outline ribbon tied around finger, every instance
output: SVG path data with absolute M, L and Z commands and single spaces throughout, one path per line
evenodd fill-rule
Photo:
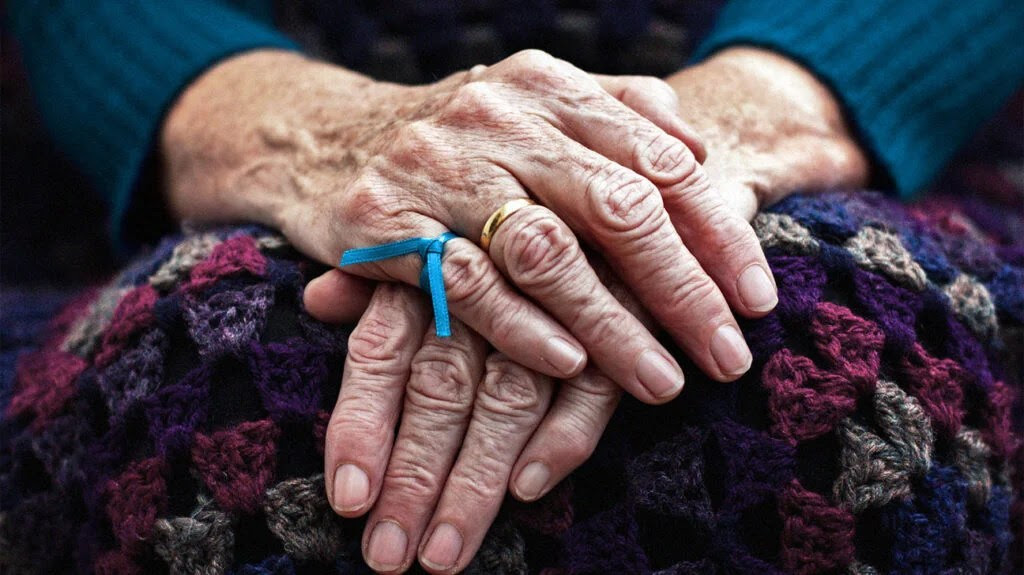
M 430 294 L 435 320 L 435 328 L 437 336 L 443 338 L 450 337 L 451 333 L 448 305 L 441 264 L 444 247 L 447 242 L 459 236 L 451 232 L 446 232 L 435 238 L 413 238 L 375 246 L 349 249 L 343 253 L 339 267 L 384 260 L 415 253 L 419 254 L 424 263 L 420 276 L 420 287 Z

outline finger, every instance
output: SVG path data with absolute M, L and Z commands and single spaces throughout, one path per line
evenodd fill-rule
M 551 380 L 528 370 L 495 353 L 488 359 L 486 375 L 477 394 L 471 421 L 458 458 L 449 476 L 419 552 L 420 563 L 432 573 L 450 573 L 464 568 L 476 553 L 504 498 L 512 466 L 546 411 L 550 400 L 552 384 Z
M 574 235 L 557 216 L 545 207 L 536 205 L 523 208 L 511 215 L 498 230 L 490 247 L 490 254 L 495 264 L 516 285 L 535 300 L 539 302 L 582 343 L 592 361 L 617 383 L 639 399 L 649 403 L 662 403 L 677 395 L 683 385 L 683 372 L 671 355 L 637 319 L 621 305 L 601 282 L 585 257 Z
M 418 544 L 460 447 L 470 417 L 477 385 L 482 377 L 486 350 L 484 341 L 468 330 L 461 322 L 453 321 L 451 338 L 440 339 L 430 331 L 414 359 L 405 397 L 400 428 L 388 463 L 379 497 L 369 517 L 363 539 L 363 554 L 368 564 L 377 571 L 387 573 L 403 571 L 413 562 Z
M 589 368 L 578 376 L 562 383 L 553 405 L 519 457 L 511 475 L 514 479 L 510 489 L 514 496 L 523 501 L 533 501 L 541 497 L 590 457 L 612 416 L 621 397 L 621 389 L 607 377 L 593 369 Z
M 647 178 L 659 187 L 664 199 L 664 207 L 681 238 L 717 285 L 733 308 L 744 315 L 758 317 L 770 311 L 777 302 L 776 288 L 762 250 L 750 225 L 741 215 L 735 212 L 710 183 L 706 173 L 686 146 L 634 112 L 612 101 L 598 99 L 586 115 L 587 121 L 581 122 L 579 112 L 566 115 L 566 125 L 583 145 Z
M 592 91 L 586 86 L 580 86 L 581 93 L 589 94 L 586 107 L 581 107 L 572 102 L 553 102 L 549 104 L 553 109 L 556 127 L 578 143 L 611 160 L 634 171 L 659 186 L 680 181 L 690 176 L 700 166 L 692 150 L 682 141 L 604 91 L 596 81 Z M 661 106 L 657 106 L 662 120 L 670 117 Z
M 336 512 L 347 517 L 359 516 L 373 504 L 379 491 L 394 437 L 394 432 L 413 356 L 419 348 L 429 320 L 429 315 L 421 297 L 413 288 L 399 284 L 379 284 L 369 306 L 350 336 L 341 389 L 327 429 L 325 449 L 325 477 L 328 498 Z
M 762 204 L 763 194 L 759 193 L 753 185 L 742 183 L 736 180 L 725 178 L 718 178 L 713 183 L 723 199 L 735 213 L 739 214 L 745 221 L 752 222 Z
M 669 218 L 659 190 L 648 180 L 631 170 L 607 159 L 577 143 L 568 141 L 556 157 L 544 157 L 533 153 L 534 160 L 510 166 L 512 172 L 579 235 L 597 248 L 660 323 L 707 374 L 721 381 L 732 381 L 749 369 L 752 358 L 722 293 L 684 244 Z M 496 233 L 493 242 L 500 245 L 511 228 L 506 222 Z
M 332 269 L 308 282 L 303 292 L 303 301 L 306 311 L 313 317 L 322 322 L 334 324 L 354 323 L 361 317 L 368 306 L 375 287 L 374 283 L 337 269 Z
M 748 317 L 760 317 L 771 311 L 778 301 L 776 284 L 756 235 L 737 201 L 728 199 L 725 195 L 753 197 L 753 194 L 740 194 L 731 186 L 718 190 L 712 188 L 708 179 L 691 183 L 683 182 L 662 188 L 662 197 L 679 235 L 721 290 L 734 309 Z
M 700 134 L 679 115 L 680 102 L 677 94 L 667 83 L 657 78 L 646 76 L 626 76 L 591 74 L 603 89 L 618 100 L 650 121 L 670 135 L 679 139 L 690 149 L 698 162 L 703 163 L 708 154 Z
M 508 283 L 485 252 L 466 239 L 458 238 L 445 244 L 441 267 L 450 311 L 499 350 L 525 366 L 545 374 L 557 377 L 570 377 L 581 372 L 586 362 L 586 352 L 573 335 L 539 307 L 528 300 Z M 424 264 L 418 256 L 410 254 L 392 259 L 350 266 L 345 269 L 365 277 L 402 281 L 417 286 Z M 415 237 L 436 237 L 445 231 L 443 224 L 415 215 L 400 224 L 390 223 L 393 228 L 406 230 L 402 238 Z M 389 238 L 372 244 L 394 241 Z

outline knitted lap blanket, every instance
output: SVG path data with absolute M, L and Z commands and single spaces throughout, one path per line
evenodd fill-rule
M 1024 250 L 1020 242 L 1000 245 L 964 215 L 940 201 L 910 209 L 866 192 L 792 197 L 758 216 L 754 224 L 778 283 L 780 304 L 770 316 L 743 324 L 756 360 L 749 374 L 733 384 L 710 383 L 688 363 L 689 383 L 678 400 L 656 408 L 625 399 L 591 459 L 540 502 L 527 505 L 508 500 L 468 573 L 574 574 L 877 573 L 1020 573 L 1024 452 L 1018 402 L 1024 317 Z M 268 574 L 368 572 L 359 549 L 362 521 L 337 518 L 325 498 L 322 469 L 325 424 L 339 388 L 349 328 L 321 325 L 301 309 L 302 286 L 321 270 L 267 229 L 244 227 L 191 232 L 169 239 L 108 284 L 76 298 L 51 322 L 44 345 L 19 357 L 13 389 L 0 424 L 0 569 L 5 573 L 205 573 Z

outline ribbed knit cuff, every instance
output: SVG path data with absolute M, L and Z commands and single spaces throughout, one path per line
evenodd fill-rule
M 29 78 L 46 124 L 60 147 L 70 155 L 110 202 L 112 234 L 116 245 L 121 243 L 123 222 L 143 164 L 155 145 L 164 115 L 179 93 L 197 76 L 217 62 L 239 52 L 264 47 L 296 49 L 295 44 L 269 27 L 213 0 L 98 0 L 62 2 L 23 0 L 9 7 L 10 21 L 19 41 Z
M 934 177 L 962 143 L 1012 94 L 1024 78 L 1024 43 L 1019 36 L 1024 28 L 1024 3 L 1017 0 L 938 0 L 931 2 L 870 0 L 851 2 L 808 2 L 800 0 L 734 0 L 725 7 L 714 30 L 696 53 L 699 60 L 729 45 L 752 45 L 777 51 L 804 65 L 828 85 L 838 97 L 860 141 L 890 177 L 896 189 L 906 197 L 919 191 Z

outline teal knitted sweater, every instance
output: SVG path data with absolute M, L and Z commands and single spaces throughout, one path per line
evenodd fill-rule
M 1024 2 L 1017 0 L 971 0 L 819 2 L 792 0 L 734 0 L 725 7 L 713 31 L 696 53 L 700 59 L 728 45 L 745 44 L 768 47 L 801 62 L 830 86 L 842 103 L 860 139 L 895 189 L 906 196 L 922 189 L 971 133 L 1011 95 L 1024 78 Z M 273 8 L 269 0 L 178 0 L 174 2 L 103 0 L 17 0 L 8 6 L 8 23 L 16 35 L 41 113 L 55 140 L 109 200 L 116 240 L 147 158 L 151 155 L 163 116 L 174 99 L 191 80 L 218 61 L 237 52 L 264 47 L 299 49 L 295 43 L 271 26 Z M 634 0 L 636 12 L 650 9 L 649 2 Z

